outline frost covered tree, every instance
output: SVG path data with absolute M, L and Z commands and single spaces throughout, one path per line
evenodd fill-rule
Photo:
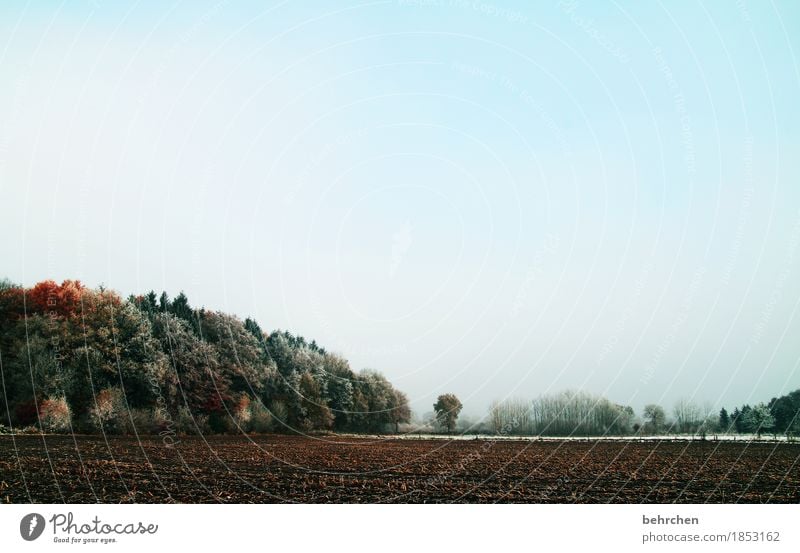
M 673 412 L 675 420 L 675 427 L 679 432 L 688 433 L 693 433 L 698 430 L 704 419 L 701 409 L 693 402 L 685 399 L 681 399 L 676 404 Z
M 772 429 L 775 423 L 775 420 L 766 404 L 760 403 L 750 409 L 745 416 L 744 424 L 751 432 L 755 432 L 760 440 L 762 432 Z
M 102 287 L 92 290 L 73 280 L 57 283 L 48 279 L 28 289 L 5 280 L 0 281 L 0 347 L 5 394 L 0 394 L 0 423 L 17 428 L 38 424 L 44 407 L 47 431 L 62 430 L 67 419 L 75 430 L 125 432 L 134 426 L 159 431 L 172 426 L 186 432 L 266 430 L 295 431 L 327 430 L 383 432 L 408 420 L 408 400 L 382 375 L 374 371 L 353 372 L 346 360 L 325 350 L 314 341 L 281 330 L 267 335 L 255 321 L 192 306 L 182 291 L 173 301 L 165 292 L 159 296 L 153 291 L 123 300 L 118 294 Z
M 403 423 L 409 423 L 411 416 L 411 412 L 406 394 L 393 388 L 390 399 L 389 416 L 391 422 L 394 426 L 395 433 L 399 433 L 399 425 Z
M 785 433 L 793 431 L 796 432 L 796 428 L 800 425 L 800 389 L 777 398 L 773 398 L 769 404 L 770 411 L 775 419 L 775 432 Z
M 718 422 L 718 427 L 721 432 L 728 432 L 731 426 L 731 421 L 730 416 L 726 409 L 722 407 L 719 413 Z
M 643 416 L 646 422 L 648 431 L 654 434 L 658 434 L 664 426 L 666 419 L 666 415 L 664 409 L 660 406 L 656 404 L 649 404 L 644 407 Z

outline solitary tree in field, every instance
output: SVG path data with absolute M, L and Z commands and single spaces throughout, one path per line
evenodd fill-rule
M 438 397 L 437 402 L 433 405 L 437 421 L 441 426 L 446 428 L 449 434 L 455 427 L 458 416 L 463 406 L 459 399 L 453 394 L 443 394 Z
M 664 410 L 661 406 L 654 404 L 649 404 L 644 407 L 643 415 L 649 425 L 652 432 L 657 433 L 664 424 L 666 419 L 666 416 Z

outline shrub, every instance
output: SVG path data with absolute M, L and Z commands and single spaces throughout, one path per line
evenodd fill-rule
M 287 419 L 289 410 L 285 402 L 281 400 L 275 400 L 271 403 L 270 410 L 272 419 L 278 423 L 273 422 L 273 426 L 279 431 L 286 431 L 288 423 Z
M 193 416 L 189 409 L 185 406 L 180 406 L 174 421 L 175 429 L 179 434 L 206 434 L 210 432 L 209 419 L 208 415 L 198 414 Z
M 43 431 L 62 432 L 70 429 L 71 421 L 71 415 L 69 407 L 65 398 L 60 396 L 60 398 L 46 399 L 41 403 L 39 413 L 41 423 Z
M 207 424 L 210 432 L 216 434 L 227 433 L 235 429 L 235 425 L 231 417 L 225 411 L 212 411 L 207 418 Z
M 153 409 L 145 408 L 137 408 L 131 410 L 130 417 L 132 420 L 133 427 L 131 430 L 135 429 L 136 432 L 142 434 L 153 434 L 159 431 L 156 414 Z
M 38 428 L 34 426 L 25 426 L 18 431 L 19 434 L 28 435 L 30 435 L 41 434 L 41 430 Z
M 157 405 L 151 410 L 151 415 L 154 428 L 154 433 L 169 432 L 178 432 L 176 418 L 164 407 Z
M 249 427 L 252 417 L 251 398 L 246 395 L 241 395 L 233 406 L 232 413 L 235 424 L 233 426 L 233 431 L 237 430 L 236 426 L 246 431 Z
M 263 433 L 270 431 L 272 428 L 272 416 L 270 412 L 263 404 L 260 400 L 250 402 L 251 416 L 249 428 L 252 432 Z
M 90 419 L 95 427 L 109 433 L 126 433 L 130 431 L 130 418 L 128 414 L 122 390 L 117 387 L 102 389 L 95 398 L 95 405 L 89 411 Z

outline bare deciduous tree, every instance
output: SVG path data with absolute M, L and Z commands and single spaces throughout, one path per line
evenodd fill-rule
M 664 425 L 666 421 L 666 415 L 664 409 L 660 406 L 656 404 L 649 404 L 644 407 L 643 415 L 648 426 L 648 431 L 654 433 L 658 433 Z

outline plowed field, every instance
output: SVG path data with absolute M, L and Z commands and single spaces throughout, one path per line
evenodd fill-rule
M 180 437 L 172 448 L 156 436 L 147 438 L 67 436 L 0 436 L 0 500 L 7 502 L 67 502 L 72 503 L 165 502 L 294 502 L 313 503 L 446 502 L 671 503 L 800 502 L 800 444 L 724 442 L 632 442 L 457 440 L 410 440 L 337 437 L 263 436 Z

